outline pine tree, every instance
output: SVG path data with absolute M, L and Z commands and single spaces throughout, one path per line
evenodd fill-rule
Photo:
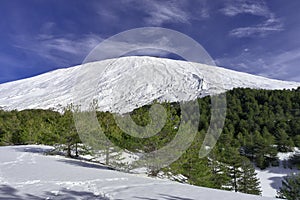
M 278 129 L 277 134 L 277 139 L 278 151 L 282 152 L 286 152 L 291 151 L 291 147 L 293 147 L 293 142 L 289 136 L 284 129 Z
M 259 179 L 255 176 L 257 176 L 257 174 L 252 164 L 247 158 L 243 158 L 241 168 L 241 175 L 239 180 L 238 181 L 238 191 L 243 193 L 259 195 L 261 194 Z
M 211 170 L 212 175 L 211 180 L 213 184 L 213 187 L 219 189 L 226 189 L 226 186 L 228 186 L 230 182 L 231 179 L 229 178 L 227 169 L 228 171 L 226 164 L 223 163 L 218 160 L 220 160 L 219 156 L 218 148 L 215 147 L 209 154 L 208 163 Z
M 73 147 L 75 146 L 75 156 L 78 157 L 78 148 L 77 144 L 81 142 L 78 134 L 75 125 L 73 118 L 73 113 L 75 109 L 73 105 L 71 104 L 72 105 L 68 105 L 64 110 L 64 112 L 60 119 L 59 126 L 59 128 L 63 144 L 67 145 L 66 146 L 67 154 L 68 157 L 72 157 L 73 156 L 71 152 L 72 152 Z
M 88 140 L 88 144 L 92 146 L 93 149 L 95 154 L 100 157 L 103 158 L 104 162 L 105 165 L 115 167 L 121 169 L 122 167 L 124 171 L 129 169 L 125 169 L 125 165 L 121 161 L 125 158 L 122 158 L 122 156 L 123 150 L 116 145 L 114 145 L 113 140 L 114 139 L 122 140 L 121 136 L 123 132 L 119 129 L 115 123 L 114 118 L 112 114 L 107 112 L 97 112 L 97 116 L 99 123 L 100 121 L 101 129 L 101 131 L 99 126 L 96 130 L 91 130 L 90 126 L 86 129 L 90 131 L 91 132 L 84 135 L 89 138 Z M 90 123 L 85 123 L 85 125 L 89 124 Z
M 265 161 L 264 155 L 262 151 L 262 150 L 264 147 L 264 142 L 263 138 L 260 133 L 259 131 L 255 131 L 254 134 L 253 138 L 254 138 L 253 148 L 254 152 L 253 150 L 256 165 L 262 169 L 266 168 L 266 164 L 267 165 Z
M 182 174 L 188 178 L 188 182 L 193 185 L 196 185 L 206 187 L 214 188 L 215 186 L 211 179 L 212 175 L 211 171 L 208 166 L 208 159 L 206 158 L 199 159 L 198 152 L 193 149 L 188 149 L 187 152 L 182 155 L 179 160 L 178 160 L 170 165 L 171 168 L 178 174 Z
M 260 152 L 264 157 L 266 165 L 265 166 L 267 167 L 271 164 L 278 159 L 277 156 L 277 152 L 278 154 L 277 148 L 274 146 L 275 142 L 275 137 L 272 135 L 270 133 L 267 129 L 268 128 L 264 127 L 262 133 L 263 140 L 263 144 L 261 148 L 260 147 Z
M 244 138 L 245 142 L 244 147 L 244 152 L 245 156 L 246 156 L 252 160 L 250 161 L 254 161 L 255 153 L 255 147 L 254 134 L 252 132 L 250 133 L 246 131 L 245 130 Z
M 242 156 L 240 156 L 238 149 L 234 147 L 226 147 L 226 149 L 224 149 L 222 153 L 222 157 L 221 162 L 227 164 L 227 174 L 230 179 L 231 179 L 230 183 L 231 184 L 226 187 L 233 191 L 238 192 L 238 181 L 241 175 L 241 171 L 240 171 Z
M 22 134 L 22 130 L 20 125 L 20 121 L 17 116 L 17 113 L 14 111 L 13 110 L 8 119 L 4 125 L 4 130 L 5 132 L 4 137 L 3 139 L 6 144 L 24 144 L 24 134 Z
M 294 174 L 290 176 L 285 177 L 282 182 L 282 186 L 278 192 L 278 198 L 282 198 L 290 200 L 300 200 L 300 173 L 296 174 Z
M 300 148 L 300 135 L 296 135 L 294 138 L 294 143 L 296 147 Z
M 272 162 L 276 160 L 277 153 L 277 149 L 274 147 L 275 139 L 268 131 L 266 127 L 264 127 L 261 135 L 257 130 L 255 133 L 254 140 L 254 144 L 255 162 L 257 166 L 261 169 L 263 169 L 267 168 L 270 164 Z

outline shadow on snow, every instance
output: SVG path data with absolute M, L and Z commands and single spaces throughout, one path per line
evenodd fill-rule
M 39 196 L 38 196 L 31 194 L 19 194 L 18 190 L 8 185 L 0 185 L 0 200 L 42 200 L 46 199 L 61 200 L 67 200 L 65 199 L 72 200 L 80 199 L 83 200 L 108 200 L 109 198 L 99 195 L 95 195 L 95 194 L 91 192 L 81 191 L 68 190 L 64 188 L 60 189 L 58 194 L 56 196 L 54 193 L 47 191 L 43 192 L 43 194 Z

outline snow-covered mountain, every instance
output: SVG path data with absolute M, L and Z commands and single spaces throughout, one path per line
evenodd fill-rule
M 0 107 L 7 109 L 17 109 L 19 110 L 33 108 L 58 108 L 59 105 L 64 106 L 71 103 L 79 104 L 83 102 L 90 102 L 94 99 L 98 99 L 99 110 L 110 111 L 122 113 L 131 111 L 137 107 L 150 103 L 156 99 L 163 101 L 183 101 L 190 100 L 210 94 L 216 94 L 233 88 L 240 87 L 271 89 L 296 88 L 300 86 L 300 83 L 275 80 L 234 71 L 218 67 L 195 63 L 161 58 L 132 56 L 95 62 L 57 70 L 33 77 L 12 82 L 6 83 L 0 85 Z

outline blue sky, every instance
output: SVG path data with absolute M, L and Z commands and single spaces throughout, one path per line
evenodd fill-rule
M 186 34 L 201 44 L 207 51 L 219 66 L 272 78 L 295 81 L 300 81 L 300 0 L 294 0 L 283 1 L 279 0 L 266 1 L 232 0 L 217 1 L 193 0 L 164 1 L 132 0 L 94 0 L 0 0 L 0 83 L 6 82 L 32 76 L 55 69 L 69 67 L 81 63 L 88 53 L 103 40 L 118 33 L 129 29 L 150 26 L 169 28 Z

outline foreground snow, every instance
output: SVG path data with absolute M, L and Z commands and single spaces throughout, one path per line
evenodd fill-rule
M 218 67 L 205 65 L 197 63 L 150 57 L 141 57 L 134 56 L 115 59 L 106 60 L 54 71 L 30 78 L 3 84 L 0 85 L 0 107 L 11 110 L 16 109 L 20 110 L 27 109 L 40 108 L 44 109 L 51 108 L 58 108 L 59 105 L 64 106 L 73 102 L 83 105 L 81 102 L 90 102 L 94 99 L 98 99 L 99 109 L 103 111 L 109 111 L 121 113 L 129 112 L 136 108 L 150 103 L 154 100 L 176 102 L 192 100 L 196 98 L 211 94 L 223 92 L 230 89 L 240 87 L 271 89 L 296 88 L 300 86 L 300 83 L 275 80 L 270 79 L 230 70 Z M 103 75 L 101 70 L 107 67 L 108 67 Z
M 294 152 L 282 153 L 278 153 L 278 156 L 280 161 L 280 165 L 277 167 L 270 167 L 264 170 L 256 169 L 257 175 L 260 180 L 261 184 L 262 194 L 263 196 L 274 197 L 277 195 L 277 191 L 279 190 L 282 185 L 283 176 L 284 177 L 293 173 L 298 173 L 299 171 L 300 170 L 289 168 L 290 167 L 288 164 L 284 164 L 290 157 L 297 153 L 300 153 L 300 150 L 296 147 Z
M 120 199 L 128 200 L 133 199 L 164 199 L 207 200 L 207 199 L 214 200 L 249 200 L 272 199 L 270 198 L 236 193 L 205 188 L 188 185 L 170 181 L 145 177 L 141 175 L 128 174 L 110 170 L 100 165 L 66 158 L 59 156 L 46 156 L 42 153 L 52 148 L 45 146 L 29 145 L 31 146 L 18 146 L 0 147 L 0 199 L 33 199 L 37 200 L 44 199 Z

